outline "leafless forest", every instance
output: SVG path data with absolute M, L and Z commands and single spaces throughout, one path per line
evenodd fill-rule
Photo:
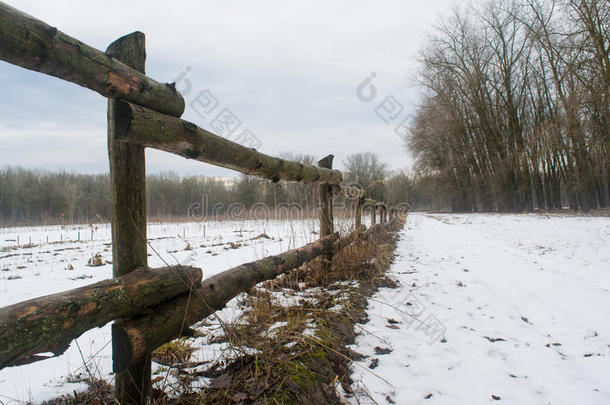
M 260 204 L 272 209 L 282 205 L 297 206 L 303 209 L 303 213 L 315 212 L 317 188 L 314 184 L 274 182 L 245 175 L 232 179 L 222 179 L 199 176 L 183 176 L 170 172 L 149 175 L 147 179 L 147 206 L 148 216 L 150 220 L 190 217 L 192 221 L 204 217 L 228 215 L 229 211 L 234 215 L 243 207 L 247 211 Z M 107 221 L 110 217 L 110 205 L 109 196 L 110 180 L 107 174 L 94 175 L 26 169 L 18 167 L 0 168 L 0 225 L 86 223 Z M 403 172 L 392 173 L 376 154 L 368 152 L 349 155 L 344 163 L 346 167 L 345 179 L 348 184 L 356 183 L 362 187 L 366 197 L 395 204 L 409 202 L 417 195 L 411 188 L 411 179 Z M 284 158 L 314 165 L 317 160 L 314 156 L 285 153 Z M 349 196 L 338 195 L 335 200 L 336 204 L 352 209 L 355 201 Z
M 404 140 L 417 158 L 418 186 L 426 191 L 424 205 L 443 206 L 459 211 L 530 211 L 534 209 L 558 209 L 564 207 L 587 210 L 609 205 L 610 153 L 610 3 L 606 0 L 534 0 L 492 1 L 461 7 L 439 23 L 421 54 L 420 82 L 427 90 L 427 95 L 420 105 L 411 128 L 411 135 Z
M 411 208 L 460 211 L 523 211 L 562 209 L 585 210 L 608 207 L 610 203 L 610 3 L 606 0 L 486 0 L 456 8 L 431 29 L 427 44 L 421 49 L 418 81 L 425 91 L 404 141 L 408 153 L 413 154 L 416 160 L 414 172 L 392 171 L 371 152 L 349 155 L 344 163 L 346 181 L 361 184 L 368 197 L 393 203 L 409 203 Z M 109 219 L 108 176 L 61 173 L 7 167 L 0 169 L 0 223 L 7 225 L 30 223 L 88 222 Z M 286 185 L 248 177 L 232 180 L 197 177 L 164 173 L 151 176 L 148 185 L 148 213 L 151 218 L 186 216 L 191 205 L 202 202 L 202 196 L 208 196 L 205 216 L 221 204 L 220 213 L 233 202 L 248 207 L 261 202 L 273 207 L 280 203 L 297 203 L 311 209 L 313 187 L 299 184 Z M 312 164 L 318 160 L 314 156 L 285 154 L 285 158 Z

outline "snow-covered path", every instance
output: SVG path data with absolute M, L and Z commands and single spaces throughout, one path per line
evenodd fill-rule
M 364 326 L 353 348 L 368 357 L 353 368 L 360 390 L 359 403 L 438 404 L 476 404 L 492 402 L 511 404 L 610 404 L 610 218 L 521 215 L 480 215 L 418 214 L 409 215 L 397 249 L 398 256 L 389 273 L 401 283 L 399 289 L 382 289 L 371 299 L 368 312 L 370 321 Z M 380 354 L 384 349 L 391 349 L 390 354 Z

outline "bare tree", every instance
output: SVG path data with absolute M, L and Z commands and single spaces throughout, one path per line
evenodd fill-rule
M 349 155 L 343 163 L 345 167 L 344 177 L 344 181 L 349 182 L 355 182 L 361 185 L 366 192 L 368 196 L 382 202 L 384 194 L 386 177 L 390 174 L 386 164 L 381 162 L 376 154 L 369 152 L 364 153 L 357 153 Z
M 420 179 L 435 177 L 434 192 L 440 193 L 453 210 L 505 210 L 514 211 L 562 208 L 564 194 L 569 207 L 587 209 L 607 206 L 609 202 L 608 180 L 609 66 L 609 2 L 599 0 L 530 0 L 510 1 L 488 0 L 478 5 L 470 5 L 455 9 L 452 15 L 442 20 L 421 53 L 420 83 L 427 89 L 427 95 L 418 110 L 405 143 L 416 158 Z

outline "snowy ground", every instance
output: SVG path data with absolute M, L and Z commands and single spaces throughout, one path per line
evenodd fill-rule
M 410 214 L 398 246 L 398 257 L 391 269 L 391 276 L 401 283 L 399 289 L 382 289 L 371 299 L 368 313 L 370 321 L 364 325 L 353 349 L 369 356 L 353 367 L 360 392 L 359 403 L 398 404 L 478 404 L 492 402 L 511 404 L 610 404 L 610 218 L 521 215 L 488 215 Z
M 472 215 L 410 214 L 398 246 L 398 256 L 390 274 L 402 284 L 399 289 L 383 289 L 370 300 L 369 323 L 359 326 L 362 332 L 353 349 L 370 357 L 353 366 L 362 403 L 426 403 L 473 404 L 493 402 L 520 404 L 610 403 L 610 291 L 610 218 L 521 215 Z M 42 295 L 67 290 L 111 277 L 112 266 L 87 267 L 87 259 L 100 252 L 104 260 L 111 260 L 109 226 L 99 224 L 92 234 L 89 226 L 10 228 L 0 229 L 0 307 Z M 149 265 L 155 267 L 178 262 L 204 268 L 204 278 L 242 263 L 302 245 L 316 239 L 317 220 L 297 221 L 232 221 L 199 223 L 149 223 L 150 252 Z M 0 370 L 0 404 L 32 403 L 84 388 L 84 383 L 70 383 L 75 375 L 87 373 L 85 366 L 97 376 L 112 382 L 110 355 L 110 330 L 109 325 L 87 332 L 62 356 L 34 364 Z M 222 344 L 207 344 L 207 338 L 197 338 L 201 348 L 194 356 L 195 360 L 214 360 L 223 350 Z M 233 319 L 239 312 L 234 299 L 226 309 L 217 313 L 223 319 Z M 252 239 L 263 233 L 274 239 Z
M 82 286 L 112 277 L 112 266 L 87 267 L 88 259 L 100 253 L 104 262 L 112 260 L 110 228 L 107 224 L 100 224 L 92 232 L 90 226 L 0 228 L 0 307 L 37 297 Z M 301 246 L 317 239 L 318 221 L 313 219 L 292 221 L 236 221 L 181 223 L 150 223 L 148 227 L 149 247 L 149 267 L 160 267 L 179 263 L 202 268 L 206 278 L 237 265 Z M 109 325 L 84 333 L 62 356 L 27 365 L 0 370 L 0 404 L 17 404 L 29 401 L 36 403 L 62 394 L 85 389 L 84 383 L 72 381 L 80 374 L 86 376 L 89 372 L 112 383 L 111 366 L 110 329 Z M 223 348 L 218 345 L 206 345 L 194 356 L 200 360 L 209 360 L 220 353 Z M 239 312 L 233 299 L 226 309 L 217 313 L 221 318 L 230 319 Z M 343 220 L 337 230 L 345 233 L 350 223 Z M 264 233 L 270 238 L 258 237 Z M 188 244 L 193 250 L 186 250 Z M 153 370 L 160 367 L 154 364 Z

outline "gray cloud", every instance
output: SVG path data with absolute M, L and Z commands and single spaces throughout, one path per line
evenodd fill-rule
M 287 151 L 317 155 L 335 154 L 338 167 L 349 153 L 374 151 L 394 169 L 409 166 L 410 160 L 392 126 L 386 124 L 375 114 L 375 107 L 386 95 L 393 95 L 405 107 L 400 119 L 411 114 L 420 94 L 408 80 L 414 75 L 416 53 L 438 14 L 449 9 L 452 0 L 416 2 L 394 0 L 374 3 L 361 1 L 287 3 L 278 1 L 194 2 L 54 1 L 8 0 L 10 4 L 101 50 L 118 37 L 135 30 L 142 30 L 147 36 L 147 74 L 160 81 L 173 81 L 188 65 L 193 89 L 186 99 L 191 101 L 198 91 L 209 89 L 224 107 L 228 108 L 262 141 L 261 152 L 275 155 Z M 107 100 L 90 91 L 62 81 L 0 62 L 0 79 L 3 84 L 3 96 L 0 102 L 0 163 L 53 169 L 62 168 L 80 172 L 107 172 L 105 112 Z M 174 170 L 182 174 L 203 174 L 215 176 L 232 176 L 232 172 L 156 151 L 148 151 L 147 168 L 152 172 Z M 356 88 L 370 72 L 376 72 L 375 84 L 379 93 L 375 102 L 365 103 L 356 98 Z M 210 128 L 188 105 L 184 117 L 205 128 Z

